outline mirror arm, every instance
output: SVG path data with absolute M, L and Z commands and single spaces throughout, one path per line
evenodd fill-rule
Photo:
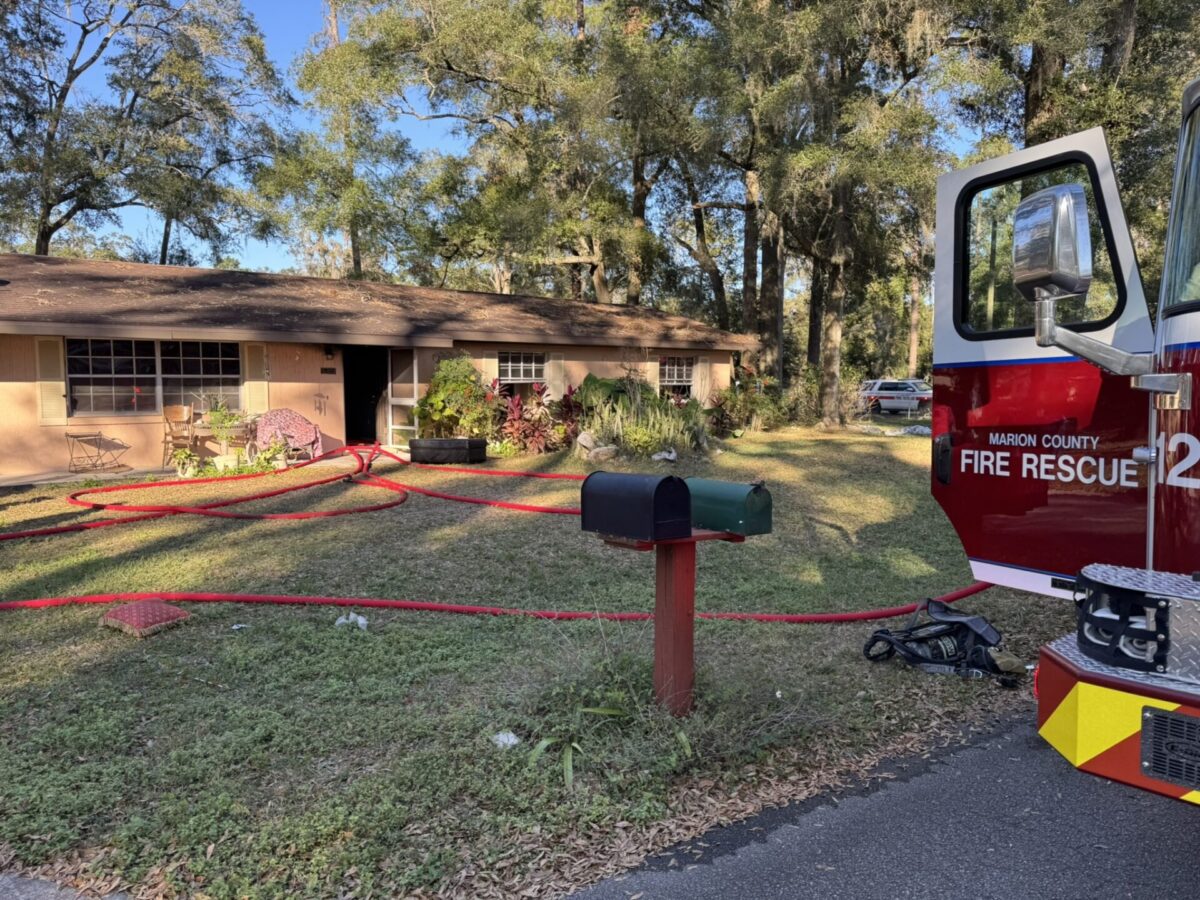
M 1045 347 L 1055 346 L 1067 351 L 1113 374 L 1135 376 L 1151 374 L 1155 368 L 1152 354 L 1133 354 L 1067 329 L 1057 328 L 1055 321 L 1056 298 L 1043 296 L 1035 300 L 1035 339 L 1038 346 Z

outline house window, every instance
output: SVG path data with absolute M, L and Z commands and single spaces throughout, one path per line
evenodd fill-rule
M 70 414 L 145 414 L 160 411 L 161 405 L 191 405 L 198 408 L 210 408 L 221 400 L 231 409 L 240 409 L 241 367 L 239 344 L 232 342 L 167 341 L 71 338 L 66 340 L 67 384 Z
M 230 409 L 240 409 L 240 393 L 241 377 L 239 345 L 235 342 L 163 341 L 160 345 L 163 401 L 164 405 L 191 405 L 197 408 L 211 408 L 221 403 Z
M 537 382 L 545 384 L 544 372 L 546 355 L 542 353 L 528 352 L 499 352 L 498 357 L 498 371 L 499 379 L 502 384 L 523 384 Z
M 67 339 L 66 344 L 67 376 L 70 413 L 151 413 L 158 410 L 157 387 L 157 362 L 154 341 Z
M 660 390 L 663 395 L 687 398 L 691 396 L 693 379 L 694 357 L 686 357 L 672 356 L 670 357 L 661 357 L 659 361 L 659 380 Z

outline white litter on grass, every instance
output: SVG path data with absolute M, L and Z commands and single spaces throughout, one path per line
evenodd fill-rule
M 352 613 L 348 613 L 338 618 L 335 622 L 335 627 L 341 627 L 347 625 L 355 625 L 361 630 L 366 631 L 368 627 L 368 622 L 366 618 L 358 614 Z
M 891 429 L 884 432 L 885 436 L 901 436 L 905 435 L 922 436 L 931 436 L 932 432 L 930 427 L 922 425 L 912 425 L 898 429 Z
M 232 625 L 232 630 L 236 630 L 234 631 L 245 629 L 251 627 L 247 624 L 240 623 Z
M 668 461 L 675 462 L 678 457 L 677 453 L 674 448 L 670 448 L 670 449 L 653 454 L 652 459 L 659 461 Z
M 512 732 L 507 730 L 496 733 L 492 737 L 492 741 L 499 749 L 509 749 L 516 746 L 521 743 L 521 739 Z

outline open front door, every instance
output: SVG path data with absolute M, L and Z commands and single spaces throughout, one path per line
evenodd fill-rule
M 1038 346 L 1034 340 L 1033 305 L 1015 290 L 1012 278 L 1013 217 L 1020 200 L 1051 185 L 1076 183 L 1085 189 L 1092 232 L 1093 280 L 1088 294 L 1059 301 L 1058 324 L 1135 354 L 1153 352 L 1153 332 L 1102 129 L 1095 129 L 942 176 L 938 183 L 935 300 L 932 491 L 958 533 L 977 579 L 1056 596 L 1069 596 L 1075 574 L 1087 563 L 1100 562 L 1140 567 L 1147 565 L 1147 469 L 1133 459 L 1133 449 L 1148 444 L 1150 402 L 1145 392 L 1132 389 L 1129 376 L 1110 375 L 1059 348 Z

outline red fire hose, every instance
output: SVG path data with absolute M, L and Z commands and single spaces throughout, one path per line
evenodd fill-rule
M 541 506 L 451 494 L 404 484 L 371 472 L 370 465 L 381 455 L 403 465 L 476 475 L 582 481 L 581 475 L 437 466 L 412 463 L 377 446 L 346 446 L 291 467 L 302 468 L 320 460 L 349 455 L 354 461 L 354 471 L 211 503 L 193 505 L 100 503 L 83 498 L 88 495 L 197 484 L 234 482 L 271 476 L 274 472 L 118 485 L 75 491 L 66 498 L 75 506 L 135 515 L 47 528 L 0 533 L 0 541 L 56 535 L 186 514 L 235 519 L 298 520 L 346 515 L 392 508 L 405 502 L 410 492 L 450 501 L 492 506 L 514 511 L 579 516 L 579 508 Z M 375 598 L 191 592 L 119 592 L 0 602 L 0 611 L 154 599 L 182 602 L 227 602 L 287 605 L 323 605 L 397 609 L 472 615 L 513 616 L 560 620 L 599 619 L 618 621 L 641 621 L 653 618 L 652 613 L 555 610 L 533 610 L 493 606 Z M 294 513 L 242 513 L 228 511 L 225 507 L 278 496 L 339 481 L 389 490 L 399 495 L 395 500 L 352 508 Z M 920 604 L 854 612 L 798 614 L 743 613 L 697 613 L 701 619 L 793 623 L 831 623 L 867 621 L 911 614 Z M 936 599 L 949 603 L 980 592 L 992 585 L 978 582 Z

